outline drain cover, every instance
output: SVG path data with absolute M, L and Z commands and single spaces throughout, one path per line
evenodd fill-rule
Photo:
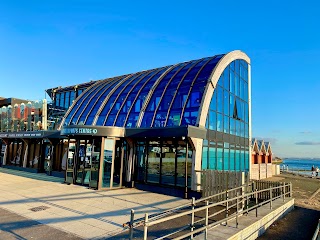
M 35 207 L 28 210 L 30 210 L 36 212 L 48 209 L 50 207 L 44 206 L 38 206 L 40 207 Z

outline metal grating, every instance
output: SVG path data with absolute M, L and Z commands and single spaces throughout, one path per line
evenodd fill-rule
M 30 210 L 36 212 L 45 210 L 49 208 L 50 207 L 44 206 L 38 206 L 40 207 L 35 207 L 28 210 Z

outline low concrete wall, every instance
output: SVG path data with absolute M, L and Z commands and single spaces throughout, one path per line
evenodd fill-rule
M 215 227 L 208 230 L 208 235 L 207 239 L 223 239 L 234 240 L 255 239 L 262 235 L 275 221 L 281 218 L 289 212 L 294 208 L 294 199 L 288 198 L 283 203 L 283 199 L 278 199 L 273 202 L 273 209 L 270 209 L 270 205 L 266 204 L 258 208 L 258 217 L 256 217 L 255 209 L 251 211 L 246 215 L 239 216 L 238 227 L 236 227 L 236 220 L 234 219 L 229 221 L 227 226 L 223 225 L 219 225 Z M 202 233 L 193 239 L 200 240 L 204 239 L 204 233 Z
M 281 206 L 275 209 L 255 222 L 246 227 L 236 234 L 229 238 L 227 238 L 231 240 L 240 239 L 253 240 L 257 238 L 263 234 L 275 221 L 281 218 L 289 212 L 294 208 L 294 199 L 291 199 L 291 200 L 287 202 Z

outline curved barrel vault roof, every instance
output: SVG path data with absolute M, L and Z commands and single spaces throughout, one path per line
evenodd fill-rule
M 129 128 L 145 128 L 194 125 L 204 127 L 211 99 L 220 76 L 226 67 L 233 61 L 238 59 L 243 60 L 250 64 L 250 59 L 246 54 L 238 50 L 227 53 L 181 63 L 163 67 L 106 79 L 98 81 L 81 94 L 74 102 L 65 115 L 60 126 L 77 125 L 113 126 Z

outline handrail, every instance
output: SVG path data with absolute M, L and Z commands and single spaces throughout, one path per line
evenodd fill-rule
M 238 199 L 241 199 L 247 196 L 251 196 L 261 192 L 263 192 L 280 188 L 284 188 L 282 187 L 287 185 L 282 185 L 284 186 L 275 187 L 263 190 L 258 190 L 254 192 L 245 194 L 237 197 L 232 198 L 215 203 L 213 203 L 207 206 L 203 206 L 198 208 L 196 208 L 193 210 L 189 210 L 185 212 L 176 214 L 177 215 L 172 216 L 168 216 L 161 219 L 150 221 L 151 220 L 150 218 L 147 224 L 146 224 L 148 227 L 170 220 L 184 216 L 201 211 L 211 207 L 214 207 L 225 203 L 234 201 Z M 287 187 L 289 185 L 288 183 Z
M 230 198 L 226 197 L 228 199 L 217 202 L 209 204 L 208 199 L 222 195 L 228 193 L 228 191 L 210 196 L 200 200 L 194 201 L 193 199 L 193 204 L 205 201 L 206 205 L 186 211 L 173 215 L 160 218 L 152 218 L 148 219 L 148 214 L 145 214 L 144 225 L 144 239 L 147 239 L 147 232 L 149 227 L 171 220 L 176 219 L 180 217 L 191 215 L 192 217 L 196 213 L 204 210 L 207 212 L 206 217 L 194 222 L 194 217 L 191 218 L 191 231 L 185 234 L 173 239 L 180 239 L 188 237 L 192 238 L 194 234 L 199 233 L 205 231 L 206 233 L 208 229 L 220 224 L 224 222 L 227 224 L 228 220 L 236 218 L 236 228 L 238 225 L 238 217 L 244 213 L 256 209 L 256 217 L 258 212 L 258 208 L 263 205 L 270 203 L 270 208 L 272 208 L 272 203 L 275 199 L 282 198 L 284 202 L 287 195 L 292 196 L 292 183 L 284 183 L 280 185 L 275 187 L 270 187 L 266 189 L 256 190 L 252 192 L 239 195 L 235 197 Z M 226 217 L 218 221 L 208 225 L 208 219 L 209 217 L 208 213 L 208 209 L 222 204 L 226 204 L 226 209 L 222 209 L 227 213 L 232 207 L 236 206 L 236 212 L 230 215 L 226 214 Z M 244 204 L 247 200 L 252 197 L 255 198 L 255 205 L 249 208 L 244 209 L 244 205 L 239 211 L 238 207 L 240 203 Z M 258 194 L 265 192 L 269 195 L 269 199 L 259 203 L 258 200 Z M 193 224 L 205 221 L 205 226 L 195 229 Z M 172 233 L 157 239 L 162 239 L 173 235 L 186 228 L 184 227 Z M 209 216 L 211 217 L 215 216 L 224 211 L 219 211 Z M 279 190 L 279 192 L 276 192 L 277 196 L 272 196 L 275 194 L 275 190 Z M 229 205 L 229 203 L 235 202 L 236 200 L 236 204 Z M 285 191 L 287 187 L 289 187 L 289 191 Z M 243 187 L 243 186 L 236 188 L 238 189 Z
M 317 227 L 312 239 L 313 240 L 317 240 L 320 235 L 320 219 L 319 219 Z
M 225 196 L 227 191 L 229 193 L 243 188 L 251 186 L 251 184 L 245 184 L 238 187 L 226 190 L 226 191 L 219 193 L 203 198 L 201 198 L 197 200 L 193 200 L 193 202 L 191 202 L 191 207 L 193 204 L 195 205 L 199 203 L 204 202 L 209 199 L 215 198 L 221 196 Z M 166 216 L 175 212 L 181 210 L 185 209 L 186 207 L 190 207 L 190 203 L 186 203 L 173 208 L 168 209 L 163 212 L 159 214 L 155 214 L 155 215 L 151 217 L 149 215 L 149 221 L 155 220 L 162 217 Z M 133 222 L 131 227 L 136 227 L 140 226 L 144 224 L 144 218 L 139 218 L 141 219 L 137 219 Z M 130 227 L 130 222 L 127 222 L 123 224 L 123 227 Z

